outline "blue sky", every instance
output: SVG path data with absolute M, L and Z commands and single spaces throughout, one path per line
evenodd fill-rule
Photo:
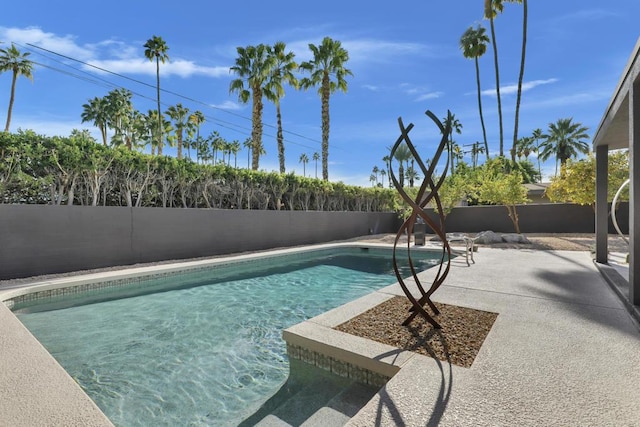
M 299 62 L 310 59 L 309 43 L 319 44 L 325 35 L 340 41 L 349 54 L 348 93 L 336 92 L 330 102 L 331 123 L 329 157 L 329 180 L 367 186 L 373 166 L 383 167 L 382 158 L 399 135 L 397 118 L 416 125 L 410 137 L 425 160 L 432 156 L 440 136 L 423 111 L 429 109 L 442 119 L 449 108 L 463 124 L 462 134 L 454 137 L 461 146 L 482 140 L 476 97 L 474 61 L 463 58 L 459 45 L 460 36 L 471 25 L 483 24 L 490 36 L 488 21 L 482 21 L 482 2 L 351 2 L 327 0 L 310 7 L 303 2 L 249 0 L 240 4 L 208 1 L 172 2 L 111 1 L 91 8 L 86 1 L 55 2 L 35 0 L 5 4 L 0 22 L 0 40 L 5 48 L 13 41 L 21 51 L 32 51 L 30 59 L 41 65 L 35 67 L 33 83 L 24 77 L 18 80 L 11 130 L 28 129 L 47 135 L 68 135 L 73 128 L 96 130 L 80 120 L 82 105 L 95 96 L 103 97 L 115 86 L 122 86 L 134 92 L 134 107 L 143 112 L 155 108 L 155 89 L 96 70 L 29 46 L 27 43 L 98 66 L 154 86 L 156 66 L 145 58 L 143 44 L 154 35 L 162 36 L 169 47 L 170 63 L 161 64 L 161 88 L 182 96 L 162 93 L 163 108 L 180 103 L 192 110 L 201 110 L 207 118 L 201 132 L 206 135 L 215 130 L 228 140 L 244 141 L 251 133 L 251 104 L 243 104 L 228 90 L 237 47 L 284 41 Z M 597 1 L 585 0 L 578 2 L 539 0 L 529 2 L 527 57 L 518 136 L 528 136 L 534 128 L 548 129 L 549 123 L 568 116 L 595 131 L 639 35 L 640 2 L 636 0 Z M 315 90 L 298 91 L 288 88 L 282 106 L 287 171 L 303 174 L 299 155 L 320 152 L 320 99 Z M 506 148 L 511 145 L 521 44 L 522 6 L 506 2 L 504 12 L 495 22 L 499 56 Z M 492 48 L 479 60 L 484 113 L 491 154 L 497 154 L 499 137 Z M 274 105 L 265 102 L 263 143 L 268 154 L 261 159 L 261 170 L 278 170 Z M 0 116 L 4 125 L 11 81 L 10 73 L 0 74 Z M 315 176 L 313 161 L 307 165 L 307 175 Z M 554 164 L 549 161 L 544 170 L 553 174 Z M 238 159 L 246 162 L 245 152 Z

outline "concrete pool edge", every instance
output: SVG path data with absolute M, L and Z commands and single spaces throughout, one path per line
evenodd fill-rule
M 0 289 L 0 320 L 3 325 L 3 331 L 0 335 L 0 397 L 0 417 L 15 426 L 32 426 L 42 420 L 47 420 L 54 425 L 113 426 L 109 420 L 75 381 L 24 326 L 9 308 L 7 301 L 33 293 L 98 283 L 108 280 L 132 278 L 153 274 L 181 271 L 219 264 L 305 252 L 336 248 L 374 248 L 389 249 L 393 246 L 387 244 L 347 242 L 315 245 L 201 260 L 131 268 L 22 283 L 18 286 Z M 428 248 L 416 248 L 416 251 L 433 250 Z

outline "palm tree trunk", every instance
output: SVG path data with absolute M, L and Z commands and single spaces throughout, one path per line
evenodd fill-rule
M 279 165 L 280 173 L 285 173 L 285 158 L 284 151 L 283 134 L 281 116 L 281 112 L 280 105 L 279 101 L 276 101 L 277 130 L 277 137 L 278 153 Z
M 325 74 L 322 84 L 321 109 L 322 107 L 322 174 L 323 180 L 328 181 L 328 157 L 330 120 L 329 113 L 329 103 L 330 91 L 329 78 L 327 74 Z
M 157 98 L 158 120 L 158 155 L 161 156 L 162 154 L 163 143 L 162 130 L 162 117 L 160 99 L 160 88 L 159 65 L 159 59 L 157 55 L 156 57 L 157 79 Z
M 503 157 L 504 153 L 503 126 L 501 103 L 499 71 L 497 46 L 495 34 L 495 29 L 493 16 L 490 19 L 490 25 L 492 37 L 492 42 L 494 54 L 494 63 L 496 78 L 496 90 L 498 110 L 499 122 L 499 143 L 499 155 Z
M 480 74 L 478 57 L 475 57 L 476 78 L 477 82 L 478 96 L 478 104 L 481 123 L 484 141 L 486 155 L 489 157 L 489 153 L 488 144 L 485 125 L 483 117 L 481 97 L 481 92 L 480 79 L 479 74 Z
M 103 141 L 103 144 L 106 148 L 107 144 L 107 132 L 106 125 L 101 125 L 100 128 L 101 133 Z
M 252 125 L 252 141 L 253 145 L 252 150 L 252 170 L 259 170 L 259 161 L 262 136 L 262 92 L 261 87 L 257 86 L 253 88 L 253 102 Z
M 10 99 L 8 109 L 6 124 L 4 132 L 9 132 L 11 119 L 12 115 L 12 108 L 14 103 L 15 93 L 15 89 L 17 77 L 17 71 L 14 70 L 13 73 L 12 78 L 12 82 L 10 95 Z
M 526 49 L 527 27 L 527 0 L 523 0 L 523 26 L 522 47 L 520 69 L 517 94 L 514 127 L 513 143 L 512 160 L 515 160 L 513 152 L 515 151 L 516 146 L 518 137 L 519 113 L 520 106 L 525 63 Z

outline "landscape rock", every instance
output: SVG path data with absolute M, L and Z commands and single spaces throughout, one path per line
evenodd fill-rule
M 484 231 L 477 234 L 475 238 L 475 243 L 486 244 L 503 243 L 503 237 L 492 231 Z
M 527 238 L 525 235 L 521 234 L 511 233 L 507 233 L 509 234 L 502 234 L 501 236 L 503 241 L 507 243 L 516 243 L 531 244 L 531 243 Z

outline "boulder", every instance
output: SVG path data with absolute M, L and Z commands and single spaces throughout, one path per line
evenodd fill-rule
M 516 243 L 531 244 L 531 242 L 527 239 L 525 235 L 521 234 L 511 233 L 507 234 L 502 234 L 501 236 L 503 241 L 507 243 Z
M 492 231 L 484 231 L 479 233 L 475 237 L 475 243 L 484 244 L 503 243 L 503 237 Z

